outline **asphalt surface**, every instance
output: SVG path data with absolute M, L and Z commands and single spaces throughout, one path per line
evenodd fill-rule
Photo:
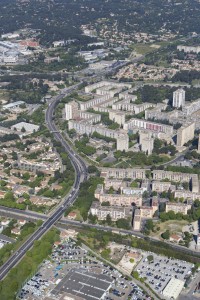
M 58 130 L 53 120 L 53 117 L 55 108 L 62 98 L 68 95 L 80 85 L 80 83 L 68 88 L 64 89 L 59 95 L 53 98 L 47 109 L 46 114 L 46 123 L 49 129 L 53 134 L 55 139 L 61 143 L 65 150 L 68 154 L 75 171 L 75 179 L 73 187 L 71 189 L 70 194 L 68 194 L 62 203 L 52 214 L 47 220 L 45 220 L 41 227 L 39 227 L 21 247 L 1 266 L 0 271 L 0 280 L 2 280 L 7 274 L 22 258 L 29 249 L 33 246 L 34 242 L 42 237 L 62 216 L 68 207 L 73 204 L 78 194 L 80 185 L 83 181 L 87 179 L 87 168 L 83 160 L 75 153 L 71 147 L 67 144 L 62 135 Z
M 115 232 L 121 234 L 131 235 L 140 238 L 151 241 L 152 242 L 158 242 L 158 240 L 152 237 L 148 236 L 148 237 L 143 234 L 140 232 L 132 230 L 128 230 L 115 228 L 107 226 L 104 226 L 96 224 L 88 224 L 86 223 L 73 220 L 63 219 L 59 219 L 57 223 L 56 221 L 56 226 L 59 228 L 65 228 L 70 226 L 77 227 L 93 228 L 107 232 Z M 0 215 L 4 215 L 10 217 L 22 219 L 21 218 L 31 221 L 40 220 L 40 219 L 44 221 L 48 219 L 48 216 L 35 212 L 30 211 L 26 211 L 0 206 Z M 187 248 L 180 245 L 169 243 L 166 242 L 168 246 L 172 249 L 174 249 L 181 252 L 189 255 L 193 255 L 200 258 L 200 254 L 199 252 L 191 250 Z

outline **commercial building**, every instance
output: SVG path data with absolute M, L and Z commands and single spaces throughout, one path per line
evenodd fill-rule
M 182 51 L 184 51 L 186 53 L 190 53 L 192 52 L 197 54 L 200 53 L 200 46 L 187 46 L 179 45 L 178 47 L 177 45 L 177 50 Z
M 191 123 L 182 125 L 177 131 L 177 147 L 183 147 L 183 145 L 194 138 L 195 124 L 194 122 Z
M 113 178 L 122 179 L 129 178 L 134 180 L 137 179 L 145 179 L 146 177 L 146 170 L 144 169 L 129 168 L 125 169 L 115 168 L 101 168 L 101 177 L 108 178 Z
M 179 89 L 173 92 L 173 107 L 177 108 L 184 107 L 185 105 L 185 91 L 183 89 Z
M 177 299 L 182 290 L 184 286 L 185 282 L 179 279 L 172 277 L 164 289 L 162 293 L 165 298 L 168 299 Z
M 191 204 L 179 203 L 167 202 L 166 205 L 166 212 L 173 211 L 175 213 L 180 213 L 184 215 L 187 215 L 187 212 L 190 208 L 191 210 Z
M 21 122 L 12 126 L 11 127 L 12 130 L 15 130 L 23 132 L 24 129 L 24 134 L 31 134 L 38 131 L 39 129 L 39 127 L 40 126 L 29 123 L 23 122 Z
M 109 291 L 114 281 L 110 276 L 104 274 L 100 274 L 92 272 L 82 268 L 76 268 L 70 270 L 57 285 L 51 293 L 52 293 L 57 300 L 60 296 L 66 293 L 72 297 L 64 296 L 63 299 L 78 299 L 77 296 L 83 299 L 91 300 L 96 299 L 105 299 L 106 295 Z
M 20 107 L 20 105 L 22 105 L 26 103 L 23 101 L 15 101 L 17 102 L 10 103 L 2 106 L 3 111 L 4 110 L 8 110 L 6 109 L 11 110 L 12 110 L 12 109 Z
M 66 104 L 65 105 L 65 112 L 66 120 L 70 120 L 74 118 L 77 118 L 79 115 L 79 110 L 78 112 L 79 107 L 78 103 L 75 101 L 71 101 L 73 102 L 70 102 Z

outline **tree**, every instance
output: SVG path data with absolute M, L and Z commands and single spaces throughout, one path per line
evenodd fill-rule
M 148 262 L 150 263 L 154 262 L 154 258 L 153 255 L 148 255 L 147 258 Z
M 89 174 L 94 173 L 99 173 L 99 171 L 97 167 L 92 165 L 90 166 L 88 166 L 88 173 L 91 173 Z
M 97 221 L 97 216 L 96 215 L 92 215 L 91 212 L 88 216 L 88 220 L 93 224 L 95 224 Z
M 117 227 L 120 228 L 126 229 L 130 229 L 130 224 L 129 220 L 125 219 L 122 218 L 122 219 L 117 220 L 116 223 Z
M 110 206 L 110 202 L 109 201 L 105 201 L 101 203 L 101 206 Z
M 15 199 L 14 194 L 10 191 L 6 193 L 4 197 L 4 200 L 7 201 L 15 201 Z
M 152 220 L 147 220 L 145 226 L 146 229 L 150 231 L 152 231 L 154 228 L 154 224 Z
M 161 234 L 161 237 L 166 240 L 169 240 L 170 236 L 170 232 L 171 231 L 167 230 Z
M 140 279 L 139 274 L 137 271 L 133 271 L 132 274 L 133 277 L 137 280 L 139 280 Z
M 182 185 L 185 190 L 189 190 L 189 183 L 187 182 L 183 182 Z
M 112 224 L 112 220 L 110 214 L 107 214 L 106 218 L 106 222 L 109 226 L 110 225 Z

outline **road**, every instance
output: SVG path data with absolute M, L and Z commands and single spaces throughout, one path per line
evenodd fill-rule
M 126 276 L 129 276 L 132 280 L 133 281 L 140 287 L 150 296 L 155 300 L 159 300 L 161 298 L 158 298 L 156 294 L 152 292 L 152 290 L 147 286 L 143 283 L 136 279 L 132 277 L 132 275 L 127 272 L 126 272 L 116 265 L 102 257 L 101 255 L 96 252 L 95 252 L 90 248 L 86 245 L 82 243 L 82 245 L 81 247 L 91 253 L 96 257 L 100 259 L 100 260 L 105 262 L 106 264 L 111 266 L 115 269 L 116 269 L 121 273 Z
M 76 89 L 80 84 L 80 83 L 69 88 L 63 89 L 60 95 L 54 97 L 48 107 L 46 114 L 46 122 L 49 129 L 52 133 L 55 139 L 60 142 L 67 153 L 74 168 L 75 172 L 75 179 L 73 187 L 71 189 L 70 194 L 67 195 L 62 204 L 58 206 L 56 210 L 45 220 L 41 227 L 39 227 L 17 251 L 1 266 L 0 271 L 0 280 L 2 280 L 7 274 L 22 258 L 29 249 L 33 246 L 34 242 L 42 237 L 62 216 L 68 207 L 73 204 L 78 194 L 80 185 L 83 181 L 87 179 L 87 168 L 83 160 L 75 153 L 71 147 L 67 144 L 62 135 L 58 130 L 53 120 L 54 111 L 57 105 L 61 99 L 68 95 Z
M 77 227 L 85 227 L 94 228 L 98 230 L 107 231 L 117 232 L 120 234 L 124 234 L 131 235 L 136 237 L 150 240 L 152 242 L 157 242 L 159 241 L 155 238 L 146 236 L 140 232 L 132 230 L 128 230 L 111 227 L 107 226 L 103 226 L 96 224 L 89 224 L 73 220 L 69 220 L 62 218 L 64 219 L 59 219 L 56 225 L 59 228 L 65 228 L 70 226 Z M 46 215 L 31 211 L 26 211 L 0 206 L 0 215 L 11 217 L 18 219 L 25 219 L 29 221 L 41 220 L 46 221 L 49 217 Z M 200 254 L 198 251 L 194 251 L 180 245 L 169 243 L 166 242 L 171 248 L 189 255 L 192 255 L 200 258 Z

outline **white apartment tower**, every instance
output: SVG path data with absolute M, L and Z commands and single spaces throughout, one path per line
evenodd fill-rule
M 75 101 L 71 101 L 73 102 L 69 102 L 68 104 L 65 104 L 65 112 L 66 120 L 70 120 L 75 118 L 79 116 L 78 107 L 78 103 Z
M 200 153 L 200 135 L 199 133 L 198 142 L 198 148 L 197 152 Z
M 181 89 L 179 89 L 174 92 L 173 93 L 173 107 L 180 108 L 180 107 L 184 107 L 185 105 L 185 90 Z

